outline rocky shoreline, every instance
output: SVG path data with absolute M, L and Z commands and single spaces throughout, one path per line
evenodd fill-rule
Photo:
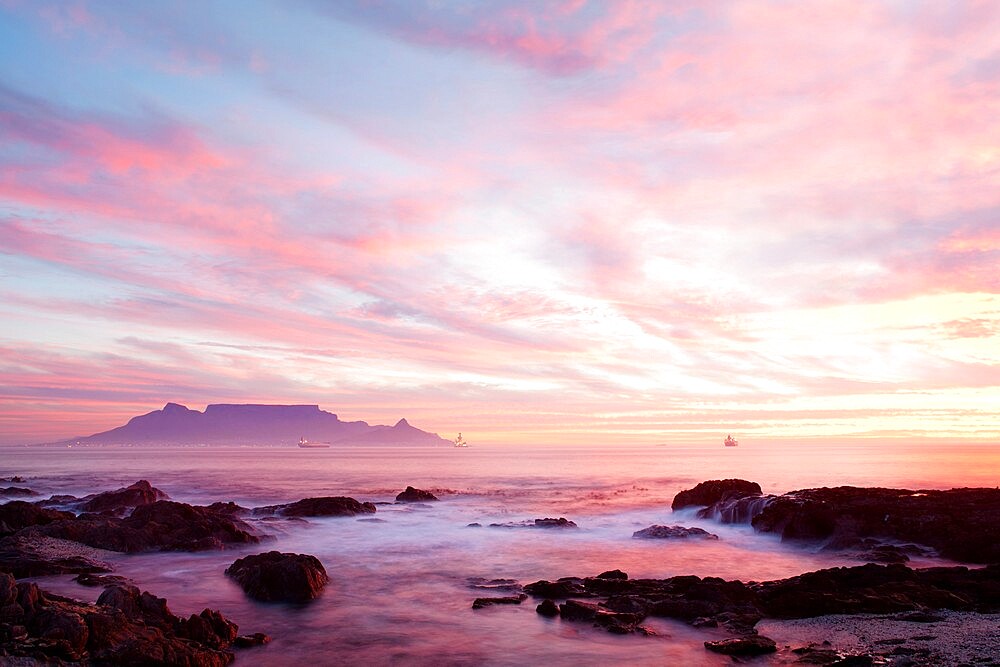
M 763 494 L 759 485 L 743 480 L 713 480 L 677 494 L 671 509 L 725 522 L 751 524 L 757 532 L 778 534 L 785 541 L 856 553 L 869 564 L 820 570 L 778 580 L 759 582 L 684 575 L 660 579 L 632 579 L 621 570 L 521 584 L 507 579 L 478 580 L 471 587 L 504 593 L 472 600 L 473 610 L 521 604 L 533 596 L 539 616 L 589 624 L 616 634 L 656 635 L 644 622 L 659 617 L 707 629 L 706 650 L 739 657 L 784 651 L 790 660 L 814 664 L 955 664 L 912 641 L 916 637 L 888 637 L 847 646 L 812 641 L 796 647 L 780 645 L 759 630 L 810 619 L 812 629 L 825 627 L 826 619 L 875 619 L 907 628 L 1000 611 L 1000 489 L 917 491 L 845 487 L 801 490 L 779 496 Z M 304 517 L 371 516 L 377 505 L 345 497 L 308 498 L 280 505 L 246 509 L 228 501 L 199 506 L 176 502 L 144 479 L 130 486 L 78 498 L 63 495 L 33 502 L 15 499 L 0 506 L 0 661 L 7 663 L 19 657 L 45 664 L 145 664 L 224 665 L 234 660 L 234 649 L 266 643 L 263 633 L 239 636 L 237 626 L 210 608 L 185 620 L 170 613 L 166 602 L 109 573 L 112 553 L 246 549 L 272 538 L 262 528 L 276 521 L 302 522 Z M 270 551 L 239 557 L 226 571 L 254 601 L 306 604 L 320 595 L 329 578 L 321 561 L 310 555 Z M 81 583 L 105 588 L 94 605 L 44 592 L 38 585 L 18 578 L 77 573 Z M 665 540 L 720 539 L 699 528 L 658 525 L 634 532 L 633 538 Z M 908 553 L 935 554 L 985 566 L 907 568 Z M 575 522 L 559 517 L 491 525 L 496 527 L 579 528 Z M 435 501 L 433 494 L 409 486 L 396 498 L 397 503 Z M 996 662 L 1000 656 L 981 652 L 976 656 Z

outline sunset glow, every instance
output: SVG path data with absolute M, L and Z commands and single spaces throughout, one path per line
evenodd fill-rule
M 992 2 L 935 3 L 459 2 L 117 3 L 0 1 L 0 445 L 53 440 L 104 431 L 172 400 L 200 410 L 208 403 L 316 403 L 345 419 L 390 425 L 400 418 L 450 438 L 460 431 L 481 443 L 716 443 L 729 431 L 752 440 L 842 441 L 880 439 L 1000 441 L 1000 5 Z

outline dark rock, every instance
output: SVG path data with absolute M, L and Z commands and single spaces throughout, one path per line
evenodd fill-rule
M 905 563 L 909 561 L 909 557 L 903 550 L 898 547 L 890 545 L 879 545 L 859 555 L 862 560 L 879 563 Z
M 553 600 L 549 599 L 545 599 L 543 602 L 536 606 L 536 612 L 542 616 L 551 617 L 559 616 L 559 608 Z
M 582 579 L 574 578 L 564 578 L 554 582 L 543 580 L 529 584 L 523 587 L 525 591 L 536 597 L 562 599 L 572 597 L 589 597 L 590 593 L 585 588 Z
M 167 494 L 160 490 L 155 488 L 146 480 L 141 480 L 131 485 L 117 490 L 104 492 L 91 496 L 85 497 L 80 507 L 83 512 L 103 512 L 121 510 L 151 503 L 168 498 Z
M 499 578 L 487 579 L 480 577 L 474 577 L 467 580 L 470 588 L 477 589 L 504 591 L 521 591 L 522 587 L 516 580 Z
M 672 501 L 672 509 L 676 510 L 690 506 L 708 506 L 724 500 L 756 495 L 760 495 L 762 491 L 758 483 L 739 479 L 728 479 L 724 480 L 712 480 L 699 483 L 695 488 L 679 492 Z
M 558 518 L 548 518 L 538 519 L 516 522 L 494 523 L 489 524 L 489 527 L 496 528 L 554 528 L 558 529 L 565 528 L 578 528 L 577 524 L 571 520 L 562 517 Z
M 751 523 L 757 531 L 781 534 L 783 539 L 824 540 L 837 549 L 870 538 L 913 542 L 934 548 L 944 557 L 975 563 L 1000 563 L 1000 489 L 972 488 L 918 491 L 878 488 L 837 487 L 795 491 L 773 499 Z
M 0 573 L 0 605 L 3 609 L 3 628 L 10 628 L 11 632 L 0 632 L 0 661 L 4 664 L 44 664 L 185 665 L 193 667 L 220 667 L 231 662 L 234 656 L 227 650 L 236 638 L 236 626 L 214 611 L 207 610 L 184 621 L 170 613 L 165 601 L 130 586 L 111 586 L 95 606 L 43 593 L 35 584 L 17 583 L 8 575 Z
M 117 575 L 82 573 L 72 579 L 81 585 L 91 587 L 107 587 L 113 585 L 132 585 L 132 581 L 125 577 Z
M 628 580 L 628 574 L 618 569 L 603 572 L 596 577 L 600 579 Z
M 527 594 L 520 593 L 513 596 L 482 598 L 476 598 L 472 604 L 472 609 L 480 609 L 488 606 L 499 605 L 521 604 L 524 600 L 528 598 Z
M 288 504 L 263 507 L 254 509 L 252 514 L 257 515 L 279 514 L 292 517 L 353 516 L 366 513 L 376 513 L 376 508 L 374 504 L 367 502 L 363 503 L 348 497 L 318 497 L 304 499 Z
M 470 523 L 465 527 L 482 527 L 482 524 L 478 522 L 472 522 L 474 523 Z
M 197 507 L 177 502 L 160 500 L 152 503 L 137 506 L 129 517 L 123 519 L 88 514 L 75 519 L 57 521 L 31 529 L 45 535 L 71 540 L 99 548 L 128 553 L 159 550 L 194 551 L 221 549 L 228 544 L 254 544 L 260 541 L 249 525 L 237 518 L 224 515 L 204 507 Z
M 239 583 L 248 596 L 257 600 L 270 601 L 304 602 L 318 597 L 320 593 L 329 580 L 326 570 L 318 559 L 310 555 L 277 552 L 277 550 L 238 559 L 224 572 Z
M 647 528 L 637 531 L 633 533 L 633 538 L 654 539 L 677 539 L 696 538 L 712 540 L 719 540 L 718 536 L 696 527 L 653 525 Z
M 571 599 L 560 605 L 559 604 L 560 617 L 566 620 L 593 620 L 598 613 L 599 609 L 597 603 L 584 602 Z
M 0 506 L 0 536 L 9 535 L 25 527 L 37 525 L 45 525 L 58 520 L 75 518 L 74 513 L 47 509 L 25 501 L 11 501 Z
M 730 638 L 721 640 L 704 642 L 706 649 L 718 653 L 734 656 L 750 656 L 761 655 L 775 652 L 777 649 L 775 641 L 769 638 L 758 635 L 748 635 L 750 636 Z
M 249 513 L 249 509 L 241 506 L 231 501 L 227 502 L 220 502 L 222 501 L 210 504 L 205 508 L 211 511 L 226 516 L 243 516 Z
M 414 488 L 411 486 L 407 486 L 405 490 L 397 495 L 395 500 L 398 502 L 417 502 L 436 501 L 440 500 L 432 493 L 424 490 Z
M 271 642 L 271 636 L 260 632 L 251 634 L 238 636 L 233 642 L 233 646 L 237 648 L 250 648 L 265 645 Z
M 0 495 L 11 497 L 25 497 L 39 495 L 38 493 L 30 489 L 22 487 L 12 487 L 0 488 Z

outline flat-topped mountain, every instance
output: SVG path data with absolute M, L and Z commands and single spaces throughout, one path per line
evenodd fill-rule
M 303 437 L 310 441 L 346 444 L 450 444 L 436 434 L 416 429 L 403 418 L 393 426 L 371 425 L 363 421 L 341 421 L 336 414 L 321 410 L 318 405 L 283 405 L 219 404 L 209 405 L 201 412 L 176 403 L 168 403 L 162 408 L 133 418 L 125 425 L 76 440 L 82 444 L 153 444 L 157 443 L 224 444 L 295 444 Z

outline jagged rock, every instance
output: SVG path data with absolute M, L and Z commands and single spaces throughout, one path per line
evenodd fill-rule
M 594 620 L 599 610 L 597 603 L 584 602 L 570 599 L 559 606 L 560 614 L 561 618 L 568 620 Z
M 759 483 L 738 479 L 702 481 L 692 489 L 682 491 L 675 496 L 672 503 L 672 509 L 676 510 L 691 506 L 708 506 L 723 500 L 762 494 Z
M 206 506 L 206 509 L 227 516 L 240 516 L 248 514 L 250 510 L 231 501 L 227 502 L 223 502 L 219 501 Z
M 268 515 L 279 514 L 291 517 L 353 516 L 365 513 L 376 513 L 375 504 L 368 502 L 361 503 L 355 499 L 347 497 L 317 497 L 304 499 L 288 504 L 262 507 L 253 509 L 253 515 Z
M 323 565 L 315 556 L 272 551 L 238 559 L 224 572 L 239 583 L 248 596 L 257 600 L 270 601 L 304 602 L 316 598 L 328 582 L 329 578 Z
M 85 512 L 112 512 L 151 503 L 169 498 L 166 493 L 153 487 L 147 480 L 140 480 L 130 486 L 85 497 L 80 504 L 80 509 Z
M 781 534 L 783 539 L 824 540 L 837 547 L 868 538 L 909 541 L 932 547 L 945 557 L 967 562 L 984 563 L 1000 563 L 1000 489 L 980 488 L 917 491 L 877 488 L 835 487 L 795 491 L 773 499 L 751 523 L 757 531 Z
M 653 525 L 649 527 L 633 533 L 633 538 L 654 539 L 679 539 L 696 538 L 712 540 L 719 540 L 718 536 L 696 527 Z
M 8 574 L 0 573 L 0 606 L 3 610 L 4 627 L 18 630 L 0 634 L 0 662 L 7 664 L 45 664 L 184 665 L 192 667 L 221 667 L 232 662 L 234 656 L 228 649 L 236 639 L 237 627 L 216 611 L 206 610 L 187 619 L 178 618 L 169 611 L 165 601 L 131 586 L 111 586 L 104 592 L 95 606 L 44 593 L 34 584 L 17 582 Z
M 0 536 L 9 535 L 29 526 L 42 525 L 63 519 L 72 519 L 76 517 L 73 513 L 43 508 L 35 504 L 24 501 L 11 501 L 0 506 Z
M 198 551 L 224 548 L 228 544 L 254 544 L 260 541 L 249 525 L 239 519 L 221 514 L 204 507 L 197 507 L 177 502 L 160 500 L 152 503 L 137 506 L 126 519 L 95 515 L 84 515 L 78 518 L 57 521 L 29 529 L 43 535 L 75 541 L 99 548 L 122 552 L 137 552 L 161 550 L 186 551 Z
M 528 598 L 528 595 L 520 593 L 513 596 L 481 598 L 476 598 L 472 604 L 472 609 L 480 609 L 488 606 L 499 605 L 521 604 L 524 600 Z
M 775 640 L 759 635 L 750 635 L 748 636 L 731 638 L 720 640 L 703 642 L 707 650 L 733 656 L 750 656 L 761 655 L 775 652 L 777 649 Z
M 419 502 L 436 501 L 440 500 L 432 493 L 424 490 L 414 488 L 411 486 L 407 486 L 405 490 L 396 496 L 396 502 Z
M 523 586 L 525 591 L 537 597 L 552 598 L 561 599 L 573 597 L 588 597 L 591 595 L 585 588 L 582 579 L 576 578 L 563 578 L 555 582 L 551 582 L 544 580 Z

